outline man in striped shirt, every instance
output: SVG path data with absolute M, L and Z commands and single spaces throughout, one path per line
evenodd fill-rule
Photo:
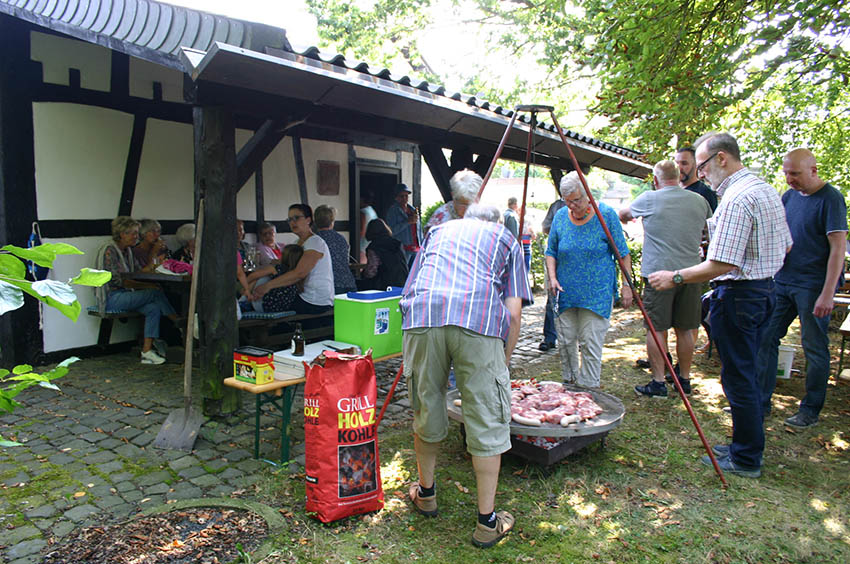
M 724 392 L 730 404 L 733 424 L 732 444 L 712 447 L 722 471 L 748 477 L 760 477 L 764 438 L 761 390 L 756 363 L 759 346 L 776 302 L 773 276 L 781 267 L 792 242 L 783 206 L 776 190 L 743 166 L 737 141 L 727 133 L 708 133 L 698 140 L 696 149 L 697 175 L 707 180 L 722 199 L 714 215 L 708 222 L 711 237 L 706 262 L 674 272 L 658 271 L 648 277 L 655 290 L 666 290 L 682 284 L 712 280 L 713 291 L 710 304 L 711 335 L 717 346 L 722 361 L 721 378 Z M 704 456 L 701 462 L 711 465 L 709 457 Z
M 415 260 L 400 301 L 404 334 L 404 364 L 414 416 L 414 441 L 420 480 L 410 488 L 409 495 L 417 511 L 428 516 L 436 516 L 435 469 L 439 444 L 447 435 L 446 389 L 449 367 L 453 364 L 458 387 L 462 396 L 467 448 L 471 455 L 477 483 L 478 523 L 472 537 L 473 544 L 482 548 L 494 545 L 513 527 L 514 518 L 505 511 L 494 512 L 501 454 L 510 449 L 510 380 L 508 364 L 519 334 L 521 305 L 532 300 L 521 249 L 517 241 L 505 227 L 497 223 L 499 215 L 498 209 L 472 205 L 463 219 L 452 220 L 429 231 Z M 481 177 L 469 171 L 461 171 L 452 178 L 452 185 L 463 183 L 480 187 Z

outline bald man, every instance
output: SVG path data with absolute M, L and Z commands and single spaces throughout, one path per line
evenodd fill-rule
M 679 186 L 680 171 L 675 161 L 665 160 L 657 163 L 653 170 L 654 191 L 643 192 L 628 206 L 619 210 L 619 218 L 624 223 L 638 217 L 642 218 L 644 233 L 641 273 L 645 280 L 651 273 L 661 270 L 678 270 L 699 264 L 701 236 L 707 219 L 712 215 L 710 204 L 701 196 Z M 668 394 L 664 376 L 665 372 L 664 357 L 667 353 L 667 340 L 669 329 L 673 328 L 676 336 L 676 351 L 680 369 L 680 382 L 686 394 L 691 392 L 689 374 L 694 348 L 694 332 L 701 322 L 701 284 L 678 284 L 675 288 L 659 291 L 644 283 L 643 298 L 646 310 L 664 350 L 658 348 L 647 326 L 646 345 L 653 379 L 646 386 L 634 386 L 635 394 L 656 398 L 667 398 Z
M 807 149 L 798 148 L 789 152 L 783 159 L 783 171 L 787 183 L 792 189 L 785 192 L 782 199 L 794 244 L 781 269 L 775 276 L 776 290 L 776 305 L 759 351 L 760 381 L 762 388 L 763 409 L 765 414 L 770 413 L 772 395 L 776 383 L 778 348 L 780 341 L 795 318 L 800 317 L 802 344 L 807 362 L 806 395 L 800 403 L 798 412 L 785 420 L 785 424 L 797 428 L 815 426 L 824 403 L 829 372 L 828 328 L 835 290 L 842 283 L 845 243 L 848 230 L 844 197 L 836 188 L 819 178 L 815 156 Z

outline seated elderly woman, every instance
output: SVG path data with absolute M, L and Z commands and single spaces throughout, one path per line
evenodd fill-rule
M 253 288 L 253 300 L 259 300 L 273 288 L 292 285 L 302 281 L 303 286 L 290 308 L 300 314 L 320 314 L 332 309 L 334 301 L 334 286 L 332 264 L 329 249 L 322 238 L 312 232 L 313 216 L 312 208 L 305 204 L 295 204 L 289 207 L 289 223 L 291 231 L 299 237 L 298 242 L 304 249 L 303 255 L 293 269 Z M 249 283 L 265 276 L 273 276 L 277 272 L 273 265 L 260 268 L 249 276 Z
M 167 246 L 161 237 L 161 225 L 157 220 L 151 219 L 143 219 L 140 223 L 139 233 L 140 241 L 138 245 L 133 248 L 133 253 L 138 267 L 144 270 L 153 270 L 158 265 L 170 257 L 170 252 Z
M 273 224 L 266 222 L 261 222 L 258 226 L 258 242 L 256 246 L 258 259 L 258 266 L 263 267 L 275 264 L 280 260 L 282 250 L 282 246 L 276 242 L 276 228 Z
M 546 254 L 550 291 L 557 296 L 558 317 L 556 321 L 564 382 L 595 388 L 600 387 L 602 349 L 618 284 L 617 264 L 600 220 L 595 214 L 576 171 L 563 177 L 559 190 L 567 206 L 556 213 L 552 222 Z M 597 206 L 612 236 L 629 276 L 631 272 L 630 256 L 616 211 L 600 201 Z M 633 298 L 629 285 L 623 284 L 621 302 L 624 307 L 630 307 Z M 582 352 L 579 358 L 579 344 Z
M 322 205 L 315 208 L 314 215 L 315 234 L 324 240 L 330 252 L 333 270 L 334 292 L 340 294 L 356 290 L 356 284 L 349 265 L 350 246 L 347 240 L 333 229 L 335 218 L 335 209 L 329 206 Z
M 196 228 L 194 223 L 187 223 L 179 227 L 176 232 L 175 236 L 181 248 L 174 253 L 174 259 L 185 263 L 192 264 L 194 260 Z
M 164 315 L 176 323 L 177 315 L 162 291 L 154 285 L 129 279 L 126 276 L 137 269 L 132 250 L 139 240 L 139 222 L 127 216 L 119 216 L 112 221 L 112 241 L 99 250 L 96 260 L 97 268 L 112 272 L 112 278 L 105 286 L 97 289 L 98 302 L 102 302 L 105 310 L 139 311 L 145 316 L 144 335 L 141 357 L 142 364 L 162 364 L 166 359 L 154 350 L 154 340 L 160 337 L 160 318 Z
M 463 218 L 469 205 L 478 201 L 478 192 L 481 186 L 481 177 L 469 170 L 460 170 L 450 180 L 452 199 L 435 210 L 424 228 L 425 232 L 435 226 L 451 220 Z
M 381 219 L 376 219 L 371 221 L 367 227 L 365 235 L 370 242 L 366 249 L 367 257 L 367 263 L 361 275 L 361 279 L 358 283 L 359 289 L 364 290 L 369 289 L 384 290 L 389 286 L 403 287 L 407 278 L 409 271 L 407 264 L 407 259 L 400 241 L 392 237 L 392 232 L 388 225 Z

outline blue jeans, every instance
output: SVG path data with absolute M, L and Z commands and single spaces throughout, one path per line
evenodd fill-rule
M 799 316 L 801 328 L 801 340 L 807 362 L 806 375 L 806 394 L 800 404 L 800 411 L 812 417 L 817 418 L 824 404 L 829 373 L 829 338 L 828 334 L 829 316 L 816 318 L 813 314 L 814 305 L 822 289 L 808 289 L 776 283 L 776 306 L 766 330 L 758 357 L 761 370 L 759 377 L 762 390 L 763 408 L 769 413 L 772 393 L 775 389 L 778 359 L 778 349 L 781 338 L 785 336 L 791 323 Z
M 120 289 L 109 292 L 106 301 L 106 310 L 116 310 L 137 311 L 145 315 L 144 338 L 160 338 L 160 320 L 162 315 L 176 315 L 175 311 L 162 291 L 157 289 L 145 289 L 132 291 L 124 289 Z
M 547 300 L 544 319 L 543 332 L 544 342 L 550 344 L 556 343 L 557 339 L 557 334 L 555 324 L 555 314 L 553 308 L 556 304 L 551 293 L 547 293 Z
M 710 319 L 712 335 L 721 359 L 721 379 L 724 392 L 730 404 L 733 424 L 733 434 L 729 455 L 734 463 L 757 468 L 761 465 L 765 441 L 763 426 L 761 391 L 758 379 L 757 358 L 761 342 L 776 301 L 773 280 L 765 279 L 717 285 L 710 299 Z

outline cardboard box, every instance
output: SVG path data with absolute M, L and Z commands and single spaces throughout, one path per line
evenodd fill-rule
M 372 349 L 374 359 L 402 352 L 402 320 L 399 305 L 402 288 L 394 288 L 390 291 L 370 291 L 354 292 L 335 296 L 334 313 L 334 338 L 339 341 L 356 344 L 364 351 Z
M 234 349 L 234 376 L 237 380 L 257 385 L 265 384 L 274 381 L 274 372 L 273 351 L 254 347 L 247 346 Z
M 291 349 L 280 350 L 274 353 L 274 379 L 279 380 L 287 380 L 301 378 L 305 376 L 304 362 L 310 363 L 325 350 L 330 350 L 339 351 L 354 348 L 354 354 L 361 354 L 361 349 L 355 345 L 348 343 L 340 342 L 333 340 L 326 340 L 315 343 L 309 344 L 305 346 L 305 354 L 302 356 L 293 356 Z

